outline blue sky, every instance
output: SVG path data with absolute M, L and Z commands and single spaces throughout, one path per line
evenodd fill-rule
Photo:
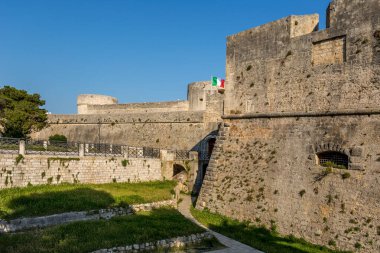
M 200 80 L 209 80 L 212 75 L 225 76 L 225 49 L 226 36 L 290 15 L 320 13 L 321 27 L 325 27 L 325 13 L 329 0 L 269 0 L 265 1 L 241 0 L 78 0 L 0 0 L 0 86 L 7 85 L 26 90 L 31 93 L 39 93 L 46 102 L 46 108 L 53 113 L 76 113 L 76 95 L 89 93 L 110 95 L 118 98 L 120 103 L 137 102 L 162 101 L 186 99 L 187 83 Z

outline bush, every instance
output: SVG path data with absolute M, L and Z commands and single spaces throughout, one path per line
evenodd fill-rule
M 67 142 L 67 137 L 63 135 L 56 134 L 51 136 L 50 135 L 49 140 L 51 142 Z
M 351 177 L 351 174 L 347 172 L 343 174 L 342 175 L 342 179 L 347 179 Z
M 121 162 L 123 167 L 127 167 L 125 166 L 129 165 L 129 160 L 122 160 Z

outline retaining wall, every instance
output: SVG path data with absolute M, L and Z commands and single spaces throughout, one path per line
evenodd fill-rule
M 17 163 L 16 159 L 19 155 L 7 154 L 0 154 L 0 188 L 23 187 L 29 184 L 35 185 L 44 184 L 75 183 L 94 183 L 98 184 L 116 182 L 134 182 L 160 180 L 162 179 L 161 170 L 161 163 L 160 159 L 144 158 L 131 158 L 99 157 L 56 157 L 40 155 L 27 155 Z M 122 165 L 122 160 L 126 160 L 126 166 Z

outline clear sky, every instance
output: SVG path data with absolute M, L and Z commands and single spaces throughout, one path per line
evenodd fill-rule
M 325 28 L 325 13 L 329 0 L 268 0 L 264 1 L 246 0 L 25 0 L 0 0 L 0 86 L 7 85 L 26 90 L 31 93 L 39 93 L 46 102 L 45 108 L 54 113 L 76 113 L 76 95 L 89 93 L 110 95 L 118 98 L 120 103 L 180 100 L 186 99 L 187 84 L 194 81 L 209 80 L 212 75 L 225 77 L 225 49 L 226 36 L 290 15 L 320 13 L 321 28 Z

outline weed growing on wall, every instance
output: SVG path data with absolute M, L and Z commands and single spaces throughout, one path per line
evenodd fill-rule
M 17 165 L 24 160 L 24 156 L 20 154 L 16 157 L 15 161 L 16 165 Z
M 346 172 L 342 174 L 342 179 L 344 179 L 342 180 L 347 179 L 351 177 L 351 174 L 347 172 Z
M 122 159 L 121 163 L 123 167 L 125 167 L 130 164 L 129 161 L 130 160 L 125 160 L 127 159 L 123 160 Z
M 66 169 L 69 165 L 69 162 L 72 161 L 80 161 L 80 158 L 72 158 L 68 157 L 70 158 L 53 157 L 49 157 L 47 160 L 48 166 L 48 168 L 50 168 L 51 162 L 58 161 L 60 165 L 66 167 Z M 67 165 L 66 163 L 67 161 Z

